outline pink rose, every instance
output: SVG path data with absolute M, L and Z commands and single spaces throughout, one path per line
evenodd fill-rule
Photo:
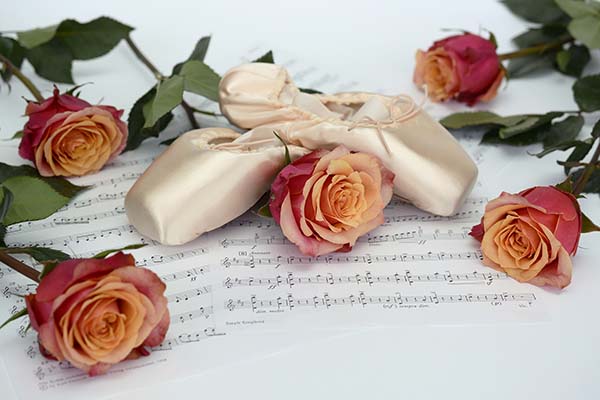
M 44 355 L 59 360 L 66 360 L 76 367 L 85 371 L 91 376 L 102 374 L 113 365 L 123 360 L 149 354 L 145 347 L 157 346 L 162 342 L 169 327 L 170 319 L 164 294 L 165 285 L 158 276 L 149 270 L 135 267 L 134 257 L 120 252 L 106 259 L 74 259 L 63 262 L 42 279 L 35 293 L 25 297 L 31 325 L 39 334 L 40 349 Z
M 576 253 L 582 226 L 582 219 L 577 201 L 572 195 L 551 186 L 530 188 L 515 195 L 503 192 L 500 196 L 487 204 L 481 223 L 473 227 L 470 234 L 481 242 L 484 264 L 507 274 L 520 282 L 527 282 L 540 286 L 548 285 L 560 288 L 566 287 L 571 282 L 572 266 L 570 256 Z
M 40 103 L 29 102 L 26 109 L 26 115 L 30 118 L 23 129 L 23 136 L 19 148 L 19 155 L 33 162 L 42 176 L 78 176 L 98 171 L 108 162 L 115 158 L 125 147 L 128 133 L 126 124 L 120 120 L 123 111 L 110 106 L 92 106 L 88 102 L 67 94 L 61 94 L 56 87 L 52 96 Z
M 474 34 L 466 33 L 465 34 L 452 36 L 436 42 L 425 52 L 418 50 L 416 56 L 416 65 L 413 80 L 419 87 L 426 85 L 430 99 L 437 102 L 453 99 L 472 105 L 479 101 L 489 101 L 495 97 L 504 75 L 494 44 L 490 41 Z
M 279 173 L 271 187 L 272 199 L 270 203 L 271 213 L 288 239 L 297 245 L 302 253 L 313 256 L 321 255 L 336 251 L 349 251 L 359 237 L 372 230 L 383 223 L 383 210 L 392 198 L 394 174 L 381 165 L 377 157 L 364 153 L 352 153 L 342 145 L 331 151 L 316 150 L 298 159 L 287 166 Z

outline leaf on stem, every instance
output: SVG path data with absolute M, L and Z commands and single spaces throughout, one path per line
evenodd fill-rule
M 221 77 L 202 61 L 192 60 L 184 63 L 180 72 L 180 76 L 184 79 L 183 83 L 186 91 L 192 92 L 200 95 L 214 101 L 219 101 L 219 92 L 218 88 Z
M 512 12 L 518 16 L 528 21 L 538 23 L 550 23 L 565 20 L 567 16 L 557 5 L 553 0 L 502 0 L 502 3 Z
M 590 75 L 579 79 L 574 83 L 572 87 L 574 98 L 579 107 L 579 109 L 585 112 L 591 112 L 600 110 L 600 73 L 595 75 Z
M 143 114 L 145 121 L 143 128 L 151 128 L 164 116 L 180 104 L 183 100 L 184 78 L 180 76 L 175 75 L 159 83 L 154 97 L 149 101 L 143 105 Z
M 269 51 L 258 58 L 255 60 L 251 62 L 255 63 L 268 63 L 273 64 L 275 63 L 273 54 L 272 50 L 269 50 Z
M 141 248 L 147 245 L 145 244 L 139 243 L 141 244 L 134 244 L 125 246 L 121 248 L 111 249 L 103 251 L 93 256 L 93 258 L 100 259 L 106 258 L 108 255 L 125 250 L 133 250 Z
M 591 58 L 588 48 L 584 46 L 575 45 L 571 45 L 568 50 L 562 50 L 556 53 L 556 64 L 559 71 L 567 75 L 575 77 L 580 77 L 585 67 L 589 62 Z
M 10 317 L 1 325 L 0 326 L 0 330 L 8 324 L 18 319 L 27 315 L 28 315 L 28 313 L 27 308 L 23 308 L 23 309 L 15 313 Z
M 581 214 L 582 218 L 582 228 L 581 233 L 585 233 L 598 232 L 600 231 L 600 227 L 594 223 L 592 221 L 589 217 L 582 212 Z
M 204 36 L 197 42 L 192 52 L 186 61 L 190 61 L 194 60 L 199 61 L 204 61 L 206 55 L 210 44 L 211 38 L 210 36 Z M 172 72 L 173 75 L 178 74 L 181 70 L 184 63 L 183 62 L 175 65 Z
M 173 118 L 173 114 L 169 112 L 164 115 L 151 127 L 145 127 L 146 123 L 143 110 L 145 105 L 153 101 L 156 93 L 156 88 L 152 88 L 136 101 L 129 114 L 128 121 L 128 132 L 127 145 L 124 151 L 129 151 L 135 149 L 146 139 L 150 137 L 158 137 L 161 131 L 164 130 Z
M 82 191 L 89 188 L 85 186 L 78 186 L 73 184 L 64 178 L 60 177 L 41 177 L 35 168 L 27 165 L 15 166 L 10 165 L 0 162 L 0 183 L 11 177 L 18 176 L 28 176 L 37 178 L 43 181 L 52 187 L 56 191 L 63 196 L 70 198 L 73 197 Z

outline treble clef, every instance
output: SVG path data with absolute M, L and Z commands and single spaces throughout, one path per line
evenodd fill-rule
M 228 276 L 224 282 L 224 286 L 228 288 L 231 288 L 233 285 L 232 279 L 229 277 Z
M 226 308 L 230 311 L 234 311 L 235 309 L 235 304 L 233 299 L 229 299 L 226 304 Z
M 226 257 L 222 260 L 221 264 L 226 268 L 229 268 L 231 266 L 231 262 L 228 257 Z

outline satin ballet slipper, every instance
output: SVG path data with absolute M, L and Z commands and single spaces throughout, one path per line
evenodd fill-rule
M 125 207 L 130 223 L 142 234 L 167 245 L 176 245 L 186 243 L 209 231 L 220 227 L 246 212 L 268 191 L 273 180 L 284 164 L 284 145 L 271 133 L 270 137 L 252 144 L 236 144 L 241 134 L 225 128 L 211 128 L 190 131 L 181 136 L 151 164 L 129 191 L 125 199 Z M 306 154 L 307 150 L 293 146 L 288 147 L 293 158 Z
M 284 68 L 273 64 L 253 63 L 234 68 L 226 73 L 220 83 L 220 103 L 223 114 L 234 124 L 240 127 L 253 130 L 239 138 L 241 142 L 251 142 L 265 138 L 275 129 L 286 142 L 313 150 L 318 148 L 331 149 L 342 143 L 352 151 L 367 152 L 377 156 L 395 174 L 394 193 L 419 208 L 434 214 L 446 216 L 456 212 L 472 189 L 477 177 L 477 167 L 460 145 L 445 128 L 432 118 L 408 96 L 398 96 L 394 97 L 362 92 L 314 95 L 300 92 Z

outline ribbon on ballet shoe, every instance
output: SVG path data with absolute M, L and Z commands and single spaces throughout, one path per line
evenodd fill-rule
M 427 94 L 426 92 L 424 98 L 417 104 L 411 96 L 403 94 L 394 96 L 387 106 L 388 110 L 389 118 L 384 120 L 378 120 L 368 116 L 364 116 L 351 124 L 349 131 L 350 131 L 358 127 L 364 127 L 375 128 L 379 139 L 383 145 L 387 153 L 391 156 L 391 151 L 389 146 L 383 135 L 382 129 L 407 120 L 411 118 L 421 111 L 427 100 Z M 394 107 L 400 103 L 408 103 L 409 107 L 399 113 L 396 112 L 401 107 Z

